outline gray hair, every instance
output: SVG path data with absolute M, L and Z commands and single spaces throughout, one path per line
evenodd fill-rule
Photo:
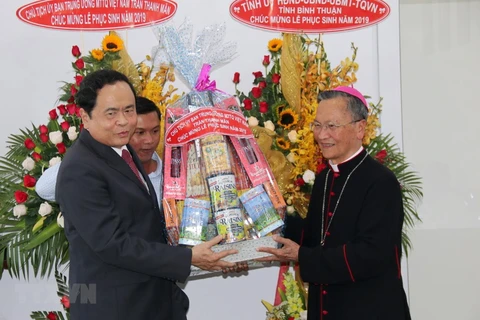
M 364 119 L 365 121 L 368 117 L 368 110 L 360 99 L 347 93 L 340 91 L 334 91 L 325 91 L 321 92 L 318 96 L 318 102 L 324 100 L 328 100 L 336 98 L 345 98 L 347 101 L 347 108 L 351 115 L 354 120 L 359 120 Z

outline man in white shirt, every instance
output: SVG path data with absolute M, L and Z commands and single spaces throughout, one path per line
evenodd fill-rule
M 163 179 L 162 170 L 162 161 L 159 156 L 155 151 L 160 141 L 160 123 L 161 113 L 152 101 L 143 97 L 136 97 L 137 124 L 134 134 L 130 140 L 129 143 L 137 154 L 142 164 L 144 169 L 148 175 L 156 192 L 158 203 L 161 204 Z M 58 163 L 45 171 L 36 183 L 36 192 L 42 198 L 49 201 L 55 201 L 55 188 L 58 171 L 61 163 Z

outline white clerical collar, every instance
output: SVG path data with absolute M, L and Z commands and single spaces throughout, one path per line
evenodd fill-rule
M 122 150 L 124 150 L 124 149 L 128 151 L 128 147 L 127 149 L 126 145 L 122 146 L 121 148 L 111 147 L 121 158 L 122 156 Z
M 329 164 L 333 171 L 335 172 L 339 172 L 339 170 L 338 165 L 349 161 L 355 157 L 363 151 L 363 147 L 362 145 L 356 153 L 355 153 L 350 157 L 344 161 L 338 164 L 334 164 L 333 164 L 331 160 L 329 160 Z

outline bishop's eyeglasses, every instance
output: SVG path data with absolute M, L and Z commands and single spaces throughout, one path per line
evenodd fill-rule
M 338 128 L 346 126 L 360 121 L 364 119 L 357 119 L 344 124 L 340 124 L 340 125 L 332 123 L 322 124 L 318 122 L 314 121 L 315 122 L 310 123 L 310 130 L 311 130 L 316 133 L 320 132 L 321 130 L 325 130 L 329 132 L 335 132 Z

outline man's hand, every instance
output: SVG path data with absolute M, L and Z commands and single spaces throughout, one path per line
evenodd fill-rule
M 274 234 L 273 238 L 275 241 L 283 245 L 283 247 L 279 249 L 272 248 L 268 247 L 263 247 L 257 248 L 257 251 L 262 252 L 269 253 L 273 255 L 273 256 L 258 259 L 256 260 L 261 262 L 276 261 L 294 261 L 294 262 L 298 261 L 298 255 L 300 246 L 293 241 L 279 236 Z
M 197 245 L 192 248 L 192 265 L 204 270 L 209 270 L 209 271 L 226 269 L 235 267 L 235 263 L 233 263 L 221 260 L 222 259 L 229 255 L 237 253 L 238 251 L 233 249 L 229 250 L 222 251 L 218 253 L 213 252 L 211 248 L 223 240 L 223 235 L 219 235 L 214 238 L 204 243 Z

